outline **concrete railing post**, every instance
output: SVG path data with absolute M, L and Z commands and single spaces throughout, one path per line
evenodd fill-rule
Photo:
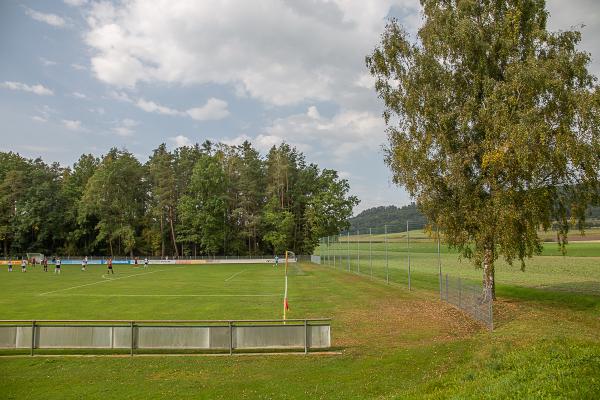
M 133 356 L 134 354 L 134 321 L 132 321 L 130 322 L 131 334 L 131 338 L 130 355 Z
M 233 326 L 232 321 L 230 321 L 228 322 L 229 330 L 229 354 L 232 355 L 233 351 Z
M 306 318 L 304 321 L 304 353 L 307 354 L 308 352 L 308 324 Z
M 31 350 L 30 355 L 32 356 L 34 355 L 35 341 L 36 321 L 34 320 L 32 321 L 31 330 Z

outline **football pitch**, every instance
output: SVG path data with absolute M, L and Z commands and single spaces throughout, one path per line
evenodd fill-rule
M 379 276 L 369 277 L 330 267 L 304 263 L 289 265 L 289 318 L 332 317 L 332 351 L 328 354 L 230 355 L 103 355 L 93 354 L 71 357 L 72 353 L 43 350 L 35 358 L 8 351 L 0 352 L 0 398 L 103 399 L 204 398 L 208 399 L 271 398 L 383 399 L 424 398 L 597 398 L 600 391 L 600 299 L 595 290 L 578 291 L 577 284 L 569 290 L 540 282 L 597 282 L 599 266 L 595 257 L 569 257 L 559 260 L 552 257 L 537 257 L 528 264 L 532 268 L 515 279 L 507 272 L 498 286 L 499 301 L 495 305 L 495 330 L 491 332 L 451 306 L 438 300 L 435 255 L 430 253 L 415 264 L 415 290 L 409 292 L 403 282 L 387 285 Z M 108 276 L 103 266 L 91 265 L 85 273 L 76 265 L 64 265 L 61 276 L 36 268 L 8 273 L 4 265 L 0 271 L 0 319 L 278 319 L 282 317 L 284 269 L 267 264 L 224 264 L 216 265 L 153 265 L 147 268 L 115 264 L 115 274 Z M 450 274 L 455 255 L 446 254 L 444 260 Z M 400 273 L 404 265 L 399 257 L 391 266 Z M 455 272 L 469 274 L 469 268 L 463 263 Z M 374 269 L 382 268 L 380 259 Z
M 55 274 L 53 266 L 49 266 L 47 273 L 40 266 L 30 267 L 23 274 L 18 267 L 11 273 L 4 272 L 0 285 L 3 295 L 0 301 L 2 319 L 231 319 L 282 319 L 284 266 L 275 267 L 271 264 L 205 264 L 200 265 L 151 265 L 146 270 L 143 266 L 115 265 L 113 274 L 108 274 L 105 266 L 91 264 L 84 272 L 79 265 L 63 265 L 60 275 Z M 291 283 L 302 277 L 302 269 L 294 264 L 290 264 L 288 275 Z M 299 295 L 298 290 L 290 283 L 290 302 L 294 302 L 294 297 Z

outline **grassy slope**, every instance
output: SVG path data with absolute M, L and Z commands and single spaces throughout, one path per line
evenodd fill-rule
M 301 270 L 294 269 L 290 282 L 291 317 L 333 315 L 333 342 L 344 354 L 340 356 L 206 357 L 63 358 L 0 358 L 0 398 L 300 398 L 543 398 L 597 398 L 600 393 L 600 297 L 511 285 L 499 285 L 500 300 L 495 309 L 496 331 L 488 332 L 451 307 L 437 302 L 432 275 L 424 273 L 419 289 L 410 293 L 400 285 L 390 285 L 332 269 L 303 265 Z M 98 276 L 93 279 L 70 270 L 61 277 L 46 276 L 40 272 L 13 275 L 0 280 L 0 318 L 7 318 L 188 318 L 270 318 L 280 316 L 280 298 L 217 300 L 208 298 L 117 298 L 78 296 L 37 296 L 38 293 L 95 281 L 101 272 L 88 271 Z M 160 272 L 61 292 L 65 294 L 164 293 L 280 293 L 280 273 L 269 268 L 241 266 L 219 266 L 228 269 L 215 271 L 187 267 L 164 275 Z M 246 271 L 225 284 L 224 279 L 239 271 Z M 574 268 L 576 276 L 587 274 L 582 272 Z

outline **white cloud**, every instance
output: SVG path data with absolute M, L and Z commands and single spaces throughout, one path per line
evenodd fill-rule
M 332 155 L 334 162 L 348 161 L 352 156 L 368 151 L 377 151 L 385 141 L 385 125 L 381 117 L 369 112 L 353 110 L 344 110 L 329 118 L 321 116 L 316 106 L 310 106 L 305 113 L 292 115 L 274 120 L 263 132 L 253 137 L 243 134 L 233 138 L 220 139 L 224 143 L 232 145 L 238 145 L 247 140 L 251 142 L 261 151 L 266 152 L 273 146 L 285 142 L 297 147 L 300 151 L 310 152 L 313 157 L 325 156 L 329 159 Z
M 109 98 L 120 101 L 129 103 L 133 103 L 134 102 L 129 96 L 127 93 L 120 91 L 111 91 L 109 94 Z
M 90 108 L 89 111 L 93 113 L 96 113 L 100 115 L 104 115 L 105 113 L 105 109 L 102 107 L 99 107 L 95 108 Z
M 124 119 L 118 123 L 116 127 L 113 128 L 113 132 L 114 132 L 118 135 L 125 137 L 130 137 L 131 135 L 132 137 L 135 132 L 134 128 L 138 125 L 139 125 L 139 122 L 131 119 Z
M 33 118 L 31 119 L 37 122 L 44 123 L 48 121 L 47 118 L 45 118 L 41 116 L 34 116 L 30 118 Z
M 344 101 L 347 106 L 367 89 L 353 84 L 365 69 L 364 56 L 373 49 L 379 38 L 392 5 L 400 4 L 404 13 L 418 14 L 419 2 L 408 0 L 384 0 L 369 2 L 358 0 L 345 0 L 302 2 L 279 0 L 265 0 L 258 2 L 202 2 L 191 0 L 146 2 L 141 0 L 113 4 L 105 2 L 95 3 L 90 7 L 87 19 L 89 28 L 84 40 L 94 50 L 91 60 L 92 70 L 98 79 L 118 87 L 133 87 L 139 82 L 164 82 L 184 85 L 210 83 L 229 85 L 237 95 L 251 97 L 272 105 L 287 105 L 309 100 Z
M 36 21 L 43 22 L 52 26 L 57 27 L 65 27 L 66 23 L 65 19 L 55 14 L 45 13 L 39 12 L 29 8 L 25 9 L 26 14 Z
M 263 153 L 268 152 L 273 147 L 285 142 L 295 145 L 300 150 L 306 149 L 306 146 L 301 143 L 296 143 L 276 135 L 260 134 L 255 137 L 251 137 L 245 134 L 243 134 L 233 138 L 220 138 L 210 139 L 213 141 L 223 143 L 232 146 L 238 146 L 247 141 L 252 143 L 255 148 Z
M 60 122 L 62 122 L 63 126 L 69 130 L 74 131 L 85 131 L 85 130 L 82 126 L 82 125 L 81 121 L 77 120 L 68 120 L 64 119 Z
M 195 108 L 188 109 L 186 112 L 193 119 L 202 121 L 205 120 L 219 120 L 224 118 L 230 115 L 230 112 L 228 110 L 228 102 L 214 98 L 210 98 L 204 106 Z
M 178 110 L 167 106 L 162 105 L 156 102 L 142 98 L 134 99 L 129 96 L 125 91 L 112 91 L 109 96 L 114 99 L 120 101 L 133 104 L 140 109 L 146 112 L 172 116 L 186 116 L 199 121 L 212 120 L 217 120 L 222 119 L 230 115 L 228 108 L 228 104 L 226 101 L 214 98 L 210 98 L 203 106 L 190 108 L 185 111 Z
M 63 0 L 64 3 L 70 6 L 77 7 L 83 6 L 83 5 L 87 4 L 87 0 Z
M 318 119 L 320 118 L 320 114 L 316 106 L 311 106 L 308 108 L 307 115 L 307 116 L 313 119 Z
M 84 94 L 78 92 L 74 92 L 73 91 L 72 96 L 79 99 L 87 99 L 88 97 Z
M 385 141 L 385 125 L 381 117 L 370 112 L 353 110 L 343 110 L 329 118 L 321 116 L 316 106 L 310 106 L 305 114 L 297 114 L 275 120 L 271 125 L 266 128 L 265 132 L 268 137 L 275 137 L 293 144 L 311 148 L 316 155 L 325 152 L 331 153 L 338 160 L 346 159 L 359 152 L 370 151 L 377 151 Z
M 166 115 L 176 116 L 179 115 L 185 115 L 182 112 L 156 103 L 152 101 L 148 101 L 140 97 L 135 104 L 137 107 L 146 112 L 152 113 L 156 113 Z
M 71 66 L 73 69 L 78 70 L 85 70 L 88 69 L 84 66 L 76 63 L 72 63 Z
M 370 74 L 366 72 L 362 74 L 361 74 L 355 82 L 355 85 L 366 89 L 373 89 L 375 85 L 375 78 Z
M 33 93 L 37 95 L 54 95 L 53 91 L 47 88 L 40 84 L 33 85 L 29 85 L 24 83 L 11 81 L 6 81 L 0 84 L 0 86 L 11 90 L 15 90 L 28 92 Z
M 183 135 L 178 135 L 174 137 L 170 137 L 169 139 L 176 147 L 180 147 L 189 146 L 193 145 L 192 141 L 187 137 Z
M 43 57 L 39 57 L 40 60 L 44 66 L 53 66 L 57 65 L 57 62 L 47 59 Z

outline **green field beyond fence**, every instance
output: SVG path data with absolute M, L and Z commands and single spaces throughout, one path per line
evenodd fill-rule
M 383 233 L 384 228 L 372 229 L 372 234 L 357 232 L 348 233 L 321 239 L 315 254 L 321 256 L 322 264 L 339 269 L 361 274 L 403 285 L 409 286 L 409 265 L 411 286 L 415 288 L 439 289 L 439 272 L 441 267 L 442 274 L 474 282 L 482 282 L 482 270 L 474 266 L 469 260 L 460 258 L 458 253 L 441 243 L 438 251 L 438 244 L 434 232 L 431 236 L 421 229 L 399 232 L 393 231 L 402 227 L 387 227 L 388 234 Z M 496 265 L 496 282 L 502 284 L 572 291 L 600 295 L 600 229 L 594 228 L 587 231 L 585 237 L 575 233 L 571 234 L 566 254 L 562 255 L 557 243 L 545 241 L 542 254 L 526 261 L 525 271 L 521 271 L 521 266 L 518 260 L 510 265 L 500 258 Z M 551 233 L 546 233 L 544 237 L 549 240 L 555 236 Z

